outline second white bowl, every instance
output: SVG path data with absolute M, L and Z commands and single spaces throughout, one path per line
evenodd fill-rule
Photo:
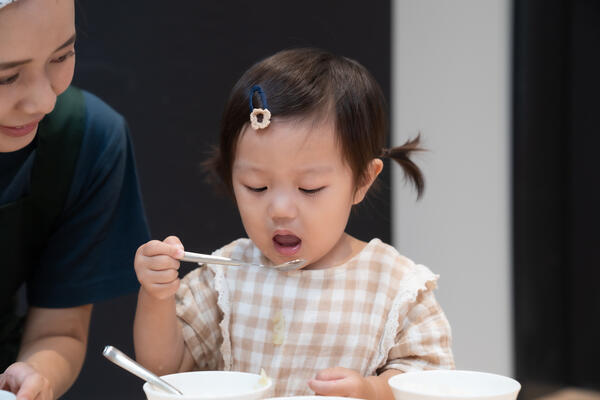
M 394 394 L 395 400 L 440 400 L 444 399 L 451 400 L 515 400 L 522 386 L 512 378 L 484 372 L 453 370 L 434 370 L 427 371 L 409 372 L 393 376 L 388 382 Z

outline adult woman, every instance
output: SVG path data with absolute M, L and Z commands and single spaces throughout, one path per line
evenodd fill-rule
M 148 240 L 149 235 L 140 197 L 131 145 L 124 119 L 93 95 L 70 86 L 74 71 L 75 47 L 74 0 L 0 0 L 0 139 L 0 321 L 0 377 L 0 388 L 16 392 L 19 399 L 53 399 L 63 394 L 76 378 L 84 359 L 92 303 L 136 288 L 135 276 L 130 265 L 136 246 Z M 15 313 L 15 294 L 22 284 L 26 284 L 29 307 L 24 324 Z

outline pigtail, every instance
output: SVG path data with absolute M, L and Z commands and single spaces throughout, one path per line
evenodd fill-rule
M 422 172 L 418 166 L 410 159 L 411 153 L 422 151 L 426 150 L 420 147 L 420 134 L 413 139 L 406 141 L 403 145 L 383 150 L 381 156 L 384 158 L 390 158 L 397 162 L 402 168 L 406 178 L 412 182 L 417 191 L 417 199 L 421 198 L 424 191 L 424 177 Z

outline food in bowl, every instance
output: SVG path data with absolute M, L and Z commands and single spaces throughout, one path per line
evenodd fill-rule
M 512 378 L 484 372 L 453 370 L 436 370 L 434 371 L 421 371 L 409 372 L 393 376 L 388 381 L 396 400 L 440 400 L 444 399 L 461 400 L 515 400 L 521 388 L 520 384 Z
M 269 385 L 270 381 L 270 379 L 263 368 L 261 368 L 259 382 L 258 380 L 258 385 L 263 387 Z
M 162 391 L 145 382 L 143 388 L 148 400 L 231 400 L 235 399 L 244 400 L 256 400 L 270 397 L 273 386 L 272 380 L 266 374 L 262 375 L 235 371 L 193 371 L 162 376 L 160 377 L 181 391 L 183 395 L 170 394 Z

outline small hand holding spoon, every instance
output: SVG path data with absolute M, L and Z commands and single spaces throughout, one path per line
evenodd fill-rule
M 184 395 L 181 391 L 142 366 L 120 351 L 112 346 L 106 346 L 103 351 L 103 355 L 108 359 L 114 363 L 151 384 L 154 387 L 167 393 L 180 395 Z

